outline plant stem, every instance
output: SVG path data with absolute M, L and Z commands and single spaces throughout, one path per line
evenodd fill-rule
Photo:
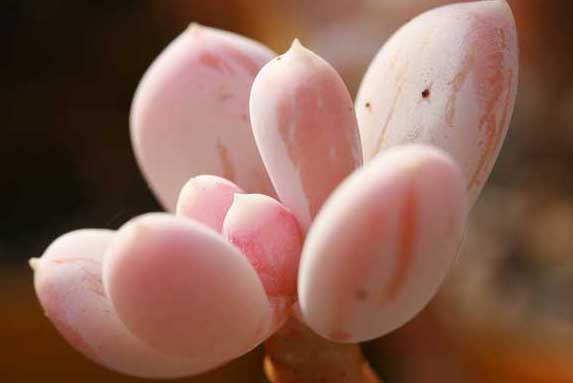
M 376 375 L 362 354 L 360 347 L 356 344 L 340 344 L 330 342 L 316 334 L 294 317 L 291 317 L 284 327 L 265 342 L 266 356 L 264 362 L 264 370 L 271 383 L 318 383 L 322 382 L 335 383 L 379 383 L 383 382 Z

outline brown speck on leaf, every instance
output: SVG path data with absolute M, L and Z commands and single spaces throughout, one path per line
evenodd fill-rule
M 371 103 L 370 102 L 366 102 L 365 104 L 365 108 L 370 109 L 371 109 Z
M 429 98 L 431 93 L 429 88 L 427 88 L 422 91 L 422 96 L 424 99 L 428 99 Z
M 232 93 L 226 92 L 220 92 L 218 96 L 218 101 L 223 102 L 227 101 L 233 98 L 234 95 Z
M 366 290 L 362 289 L 358 289 L 355 294 L 356 299 L 360 301 L 365 301 L 368 297 L 368 293 Z

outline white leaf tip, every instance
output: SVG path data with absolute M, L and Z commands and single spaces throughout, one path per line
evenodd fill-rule
M 287 53 L 299 53 L 308 51 L 308 49 L 302 44 L 298 38 L 295 38 L 292 42 L 290 47 Z
M 32 271 L 36 272 L 38 269 L 39 264 L 40 260 L 40 258 L 36 258 L 30 258 L 28 262 L 29 265 L 32 270 Z
M 194 32 L 198 32 L 199 30 L 203 28 L 204 27 L 200 24 L 196 22 L 191 22 L 188 27 L 188 31 L 192 33 Z

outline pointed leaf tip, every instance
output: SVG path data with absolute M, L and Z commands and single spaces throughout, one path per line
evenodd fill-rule
M 298 49 L 296 48 L 304 47 L 298 38 L 294 38 L 291 44 L 291 49 L 293 48 Z
M 196 22 L 193 22 L 189 24 L 188 29 L 189 32 L 196 32 L 202 29 L 202 25 Z
M 28 263 L 33 272 L 37 271 L 39 265 L 40 259 L 40 258 L 35 257 L 29 259 Z

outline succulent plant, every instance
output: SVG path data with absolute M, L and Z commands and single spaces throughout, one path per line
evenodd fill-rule
M 516 32 L 511 10 L 504 0 L 490 0 L 438 8 L 409 21 L 382 47 L 365 76 L 354 106 L 340 75 L 325 61 L 295 40 L 287 52 L 277 57 L 271 50 L 245 37 L 193 24 L 160 55 L 142 79 L 132 106 L 131 131 L 136 157 L 149 184 L 169 213 L 153 213 L 134 218 L 118 230 L 81 230 L 63 235 L 50 246 L 41 258 L 33 260 L 36 292 L 47 315 L 70 344 L 92 360 L 116 371 L 142 377 L 175 377 L 198 374 L 222 365 L 266 341 L 266 371 L 272 381 L 368 382 L 377 379 L 361 358 L 357 343 L 382 336 L 412 319 L 433 297 L 456 256 L 468 214 L 494 164 L 508 128 L 516 92 L 518 70 Z

